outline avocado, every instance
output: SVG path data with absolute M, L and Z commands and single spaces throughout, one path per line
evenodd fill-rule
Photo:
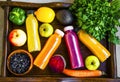
M 64 9 L 57 11 L 56 16 L 57 20 L 63 25 L 69 25 L 73 23 L 73 17 L 72 13 L 68 10 Z

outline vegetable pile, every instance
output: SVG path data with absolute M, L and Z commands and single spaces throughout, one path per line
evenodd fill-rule
M 113 43 L 115 44 L 119 44 L 120 42 L 120 40 L 118 36 L 116 36 L 117 31 L 118 31 L 116 27 L 119 27 L 120 25 L 120 23 L 118 19 L 120 18 L 119 13 L 119 9 L 120 7 L 118 5 L 120 4 L 120 0 L 115 0 L 111 2 L 108 2 L 108 0 L 74 0 L 73 4 L 71 5 L 69 9 L 73 14 L 76 18 L 75 17 L 76 21 L 76 26 L 81 29 L 85 30 L 86 32 L 94 37 L 99 41 L 103 39 L 107 36 L 108 36 L 108 41 Z

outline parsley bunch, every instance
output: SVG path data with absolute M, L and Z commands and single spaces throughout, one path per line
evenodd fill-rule
M 119 44 L 120 42 L 120 40 L 118 36 L 116 36 L 117 30 L 118 32 L 117 27 L 119 27 L 120 26 L 119 17 L 120 19 L 119 12 L 120 12 L 119 9 L 116 9 L 116 5 L 112 5 L 110 1 L 109 3 L 108 0 L 74 0 L 73 4 L 71 5 L 69 9 L 70 9 L 70 10 L 73 14 L 75 16 L 76 22 L 77 27 L 78 27 L 84 30 L 89 34 L 96 38 L 99 41 L 103 39 L 107 36 L 108 36 L 108 41 L 113 43 L 115 44 Z

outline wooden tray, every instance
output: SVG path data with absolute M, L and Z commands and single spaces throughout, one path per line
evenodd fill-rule
M 58 2 L 52 3 L 46 3 L 42 4 L 32 3 L 14 2 L 2 2 L 1 0 L 0 4 L 4 9 L 5 13 L 4 14 L 5 18 L 4 16 L 5 22 L 4 33 L 3 50 L 4 50 L 2 56 L 3 56 L 2 69 L 2 76 L 5 77 L 16 77 L 15 75 L 11 74 L 8 70 L 6 66 L 6 61 L 9 54 L 13 51 L 17 49 L 23 49 L 27 50 L 27 44 L 23 45 L 25 46 L 19 47 L 15 47 L 10 44 L 8 39 L 8 35 L 11 30 L 17 27 L 18 28 L 22 29 L 26 32 L 25 24 L 21 26 L 17 26 L 11 23 L 8 19 L 9 11 L 14 7 L 19 7 L 23 8 L 26 12 L 29 10 L 37 10 L 39 7 L 44 6 L 50 7 L 54 9 L 55 11 L 56 12 L 61 9 L 68 9 L 71 4 L 72 3 L 62 3 Z M 102 70 L 108 74 L 106 76 L 98 77 L 101 78 L 116 78 L 116 67 L 115 54 L 116 56 L 115 51 L 115 45 L 108 43 L 107 38 L 106 36 L 106 40 L 101 41 L 102 44 L 110 51 L 111 55 L 104 63 L 101 63 L 101 65 L 99 69 Z M 74 77 L 70 77 L 63 74 L 53 73 L 49 68 L 48 66 L 44 71 L 43 69 L 43 71 L 38 68 L 35 66 L 34 65 L 31 71 L 29 71 L 31 72 L 25 75 L 20 77 L 31 77 L 35 78 L 44 77 L 53 78 L 55 79 L 56 77 L 60 79 L 65 78 L 73 78 L 74 80 Z M 61 54 L 65 57 L 67 64 L 67 68 L 70 68 L 69 62 L 69 58 L 64 41 L 63 39 L 62 42 L 58 49 L 56 50 L 55 54 L 57 53 Z M 87 56 L 92 54 L 86 46 L 79 41 L 80 43 L 81 52 L 83 55 L 84 60 Z M 56 19 L 55 17 L 55 19 L 51 24 L 53 25 L 54 29 L 58 28 L 62 30 L 64 26 L 59 23 Z M 47 39 L 47 38 L 40 37 L 41 43 L 42 49 L 44 45 Z M 32 56 L 35 58 L 39 52 L 35 52 L 30 54 L 34 55 Z M 40 22 L 39 25 L 41 24 Z M 81 78 L 76 78 L 79 79 Z

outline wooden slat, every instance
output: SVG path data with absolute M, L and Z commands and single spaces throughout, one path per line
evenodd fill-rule
M 0 1 L 0 6 L 4 7 L 7 6 L 11 6 L 12 7 L 13 6 L 17 6 L 27 8 L 31 8 L 32 5 L 32 8 L 37 8 L 43 6 L 48 6 L 52 8 L 68 8 L 71 4 L 72 3 L 67 3 L 63 4 L 63 2 L 58 2 L 44 3 L 35 3 L 21 2 L 15 2 L 11 1 L 13 2 L 9 1 Z M 51 4 L 52 4 L 52 5 L 51 6 Z
M 25 78 L 21 77 L 22 78 L 18 77 L 20 78 L 16 77 L 17 78 L 13 77 L 15 78 L 11 77 L 12 78 L 8 77 L 5 77 L 7 78 L 0 78 L 0 82 L 9 82 L 7 81 L 12 82 L 120 82 L 120 79 L 115 79 L 105 78 L 107 79 L 103 78 L 64 78 L 52 77 L 54 78 L 45 77 L 31 78 L 33 77 L 29 78 Z
M 8 15 L 9 7 L 6 6 L 4 12 L 4 20 L 5 18 L 4 23 L 4 29 L 3 38 L 4 36 L 3 41 L 3 51 L 4 49 L 3 54 L 5 54 L 1 56 L 3 56 L 2 59 L 3 57 L 2 65 L 2 69 L 1 74 L 4 78 L 6 75 L 6 71 L 5 64 L 6 66 L 6 61 L 3 60 L 6 60 L 7 56 L 8 55 L 4 55 L 7 54 L 7 35 L 8 31 L 7 33 L 8 29 L 8 24 L 9 26 L 8 21 L 8 17 L 7 19 Z

